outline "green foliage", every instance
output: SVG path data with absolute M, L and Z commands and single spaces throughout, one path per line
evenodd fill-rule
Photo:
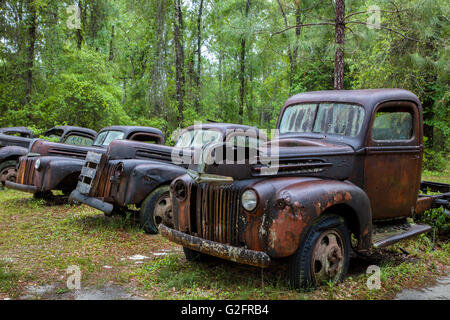
M 440 207 L 441 208 L 432 209 L 425 212 L 418 220 L 418 222 L 426 224 L 431 226 L 435 228 L 437 234 L 448 235 L 450 231 L 450 217 L 444 212 L 444 208 Z
M 185 59 L 182 63 L 184 74 L 183 122 L 179 124 L 174 37 L 175 6 L 171 1 L 100 0 L 82 1 L 81 29 L 69 29 L 66 23 L 69 16 L 65 9 L 74 1 L 37 0 L 33 1 L 9 0 L 0 3 L 0 28 L 2 35 L 0 46 L 0 126 L 32 126 L 40 130 L 65 122 L 96 129 L 113 124 L 133 124 L 155 126 L 163 130 L 168 137 L 174 129 L 209 119 L 227 122 L 240 122 L 268 129 L 274 128 L 280 108 L 290 95 L 307 91 L 333 89 L 334 50 L 334 5 L 332 1 L 295 0 L 277 1 L 252 0 L 248 9 L 246 0 L 204 1 L 200 16 L 200 0 L 182 2 L 182 42 Z M 450 148 L 449 73 L 449 2 L 442 0 L 430 1 L 414 0 L 376 1 L 346 0 L 345 74 L 344 83 L 346 89 L 393 87 L 405 88 L 417 94 L 423 104 L 426 141 L 425 168 L 441 170 Z M 373 29 L 364 24 L 374 12 L 363 12 L 375 4 L 381 9 L 380 16 L 384 29 Z M 31 14 L 36 9 L 36 31 L 33 36 Z M 239 114 L 241 106 L 241 80 L 243 84 L 243 117 Z M 32 75 L 31 93 L 27 96 L 27 85 L 30 81 L 29 70 Z M 30 61 L 29 48 L 34 42 L 34 55 Z M 201 55 L 198 64 L 198 41 Z M 305 26 L 294 28 L 297 23 Z

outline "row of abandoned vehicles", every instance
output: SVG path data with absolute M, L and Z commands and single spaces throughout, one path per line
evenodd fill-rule
M 210 123 L 188 127 L 182 131 L 174 147 L 166 146 L 163 133 L 154 127 L 116 126 L 104 128 L 97 133 L 89 129 L 67 126 L 54 128 L 43 134 L 60 140 L 56 142 L 33 138 L 27 128 L 5 128 L 0 134 L 0 181 L 9 188 L 32 193 L 37 197 L 53 197 L 53 191 L 58 190 L 71 201 L 83 203 L 103 211 L 108 216 L 114 214 L 137 213 L 141 224 L 148 233 L 157 233 L 182 246 L 187 260 L 200 260 L 211 256 L 260 267 L 269 267 L 275 260 L 288 262 L 290 281 L 294 287 L 316 286 L 325 281 L 340 281 L 345 277 L 349 264 L 350 251 L 367 252 L 374 247 L 384 247 L 430 230 L 430 226 L 414 223 L 412 218 L 432 208 L 443 206 L 446 215 L 449 208 L 450 185 L 421 181 L 423 146 L 422 105 L 413 93 L 400 89 L 373 89 L 367 90 L 324 91 L 301 93 L 289 98 L 282 109 L 276 127 L 277 131 L 270 141 L 258 128 L 234 124 Z

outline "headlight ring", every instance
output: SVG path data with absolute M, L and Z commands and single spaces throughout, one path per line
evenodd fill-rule
M 241 203 L 243 207 L 246 211 L 251 212 L 255 210 L 257 208 L 258 204 L 258 196 L 256 192 L 252 189 L 248 189 L 242 193 L 241 198 Z

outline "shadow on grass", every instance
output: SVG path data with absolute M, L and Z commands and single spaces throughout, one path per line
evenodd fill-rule
M 86 231 L 109 231 L 113 230 L 129 232 L 144 232 L 140 225 L 136 216 L 132 214 L 121 215 L 105 216 L 102 212 L 101 214 L 78 217 L 76 217 L 73 221 L 74 224 Z

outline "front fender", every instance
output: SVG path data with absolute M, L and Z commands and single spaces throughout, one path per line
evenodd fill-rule
M 127 186 L 125 196 L 123 203 L 124 205 L 133 204 L 140 204 L 153 190 L 162 185 L 170 183 L 173 179 L 186 173 L 186 169 L 169 163 L 147 161 L 147 163 L 136 165 L 128 177 L 128 181 L 126 185 Z
M 288 178 L 264 179 L 251 186 L 258 194 L 260 198 L 260 204 L 255 214 L 246 214 L 246 238 L 254 239 L 246 242 L 257 241 L 251 246 L 262 247 L 272 257 L 286 257 L 292 255 L 298 247 L 306 232 L 328 208 L 336 208 L 336 214 L 342 215 L 348 222 L 351 229 L 355 234 L 358 240 L 358 249 L 365 250 L 369 249 L 371 245 L 371 211 L 370 202 L 364 191 L 350 182 L 305 177 L 303 178 L 293 177 Z M 258 230 L 248 228 L 249 224 L 254 226 L 259 219 L 260 224 Z M 257 230 L 258 240 L 253 236 Z
M 22 156 L 26 155 L 28 150 L 28 149 L 23 147 L 17 146 L 7 146 L 0 149 L 0 162 L 2 162 L 6 160 L 13 159 L 15 160 Z
M 84 160 L 70 158 L 44 157 L 40 157 L 41 162 L 40 169 L 35 171 L 35 181 L 40 181 L 41 185 L 39 189 L 42 191 L 54 190 L 63 185 L 65 187 L 75 189 L 78 177 L 84 164 Z

